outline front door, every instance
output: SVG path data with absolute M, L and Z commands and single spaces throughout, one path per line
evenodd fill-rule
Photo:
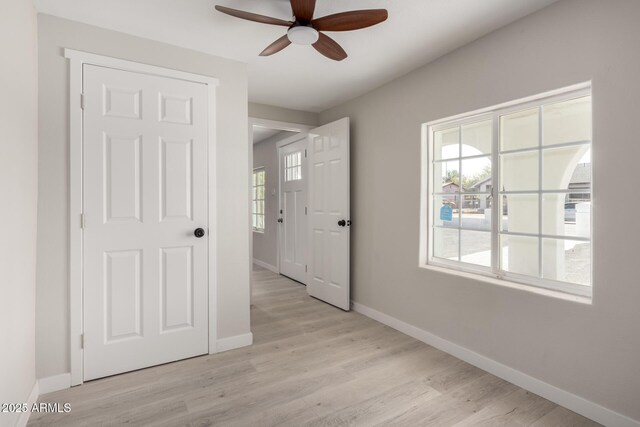
M 280 273 L 302 283 L 306 283 L 307 235 L 307 183 L 306 156 L 307 138 L 305 137 L 300 140 L 279 148 L 280 168 L 280 197 L 279 216 L 278 220 L 280 229 L 279 246 Z
M 207 153 L 208 105 L 206 85 L 180 80 L 89 65 L 83 65 L 84 110 L 83 115 L 83 192 L 84 214 L 83 260 L 84 306 L 84 379 L 88 380 L 208 353 L 208 223 Z

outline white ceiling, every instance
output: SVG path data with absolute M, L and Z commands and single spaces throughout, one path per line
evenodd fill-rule
M 389 12 L 389 19 L 380 25 L 357 31 L 328 34 L 342 45 L 349 55 L 343 62 L 334 62 L 322 56 L 309 46 L 291 45 L 283 51 L 270 57 L 257 56 L 263 49 L 286 32 L 286 28 L 244 21 L 214 11 L 214 5 L 218 4 L 284 19 L 291 19 L 290 0 L 33 0 L 40 12 L 241 61 L 248 63 L 250 101 L 295 109 L 318 112 L 358 96 L 490 32 L 552 3 L 557 0 L 363 0 L 317 0 L 316 17 L 353 9 L 386 8 Z
M 276 135 L 281 134 L 282 138 L 292 135 L 297 132 L 282 131 L 284 130 L 270 128 L 254 125 L 252 129 L 253 137 L 253 143 L 254 145 L 258 143 L 266 140 Z

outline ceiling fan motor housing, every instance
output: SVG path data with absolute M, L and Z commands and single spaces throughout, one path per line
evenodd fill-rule
M 302 45 L 311 45 L 317 42 L 319 38 L 319 34 L 317 30 L 310 26 L 294 26 L 289 29 L 287 33 L 288 38 L 292 43 Z

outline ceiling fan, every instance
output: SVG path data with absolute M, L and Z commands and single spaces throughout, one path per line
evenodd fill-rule
M 226 14 L 243 19 L 261 23 L 288 27 L 287 34 L 277 40 L 261 52 L 259 56 L 269 56 L 281 51 L 292 43 L 306 45 L 311 45 L 319 52 L 330 59 L 338 61 L 345 59 L 348 55 L 340 45 L 321 31 L 350 31 L 369 27 L 385 21 L 388 16 L 387 10 L 383 9 L 360 10 L 344 12 L 313 19 L 316 4 L 316 0 L 290 0 L 293 13 L 294 21 L 288 21 L 217 5 L 215 9 Z

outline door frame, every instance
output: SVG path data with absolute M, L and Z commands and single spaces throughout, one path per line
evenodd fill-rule
M 296 135 L 293 135 L 276 143 L 276 151 L 278 162 L 278 211 L 282 210 L 282 179 L 284 175 L 284 171 L 282 170 L 281 157 L 281 149 L 289 145 L 305 139 L 305 151 L 308 151 L 309 143 L 308 132 L 302 132 Z M 282 234 L 283 232 L 282 227 L 278 227 L 277 237 L 276 241 L 277 245 L 277 266 L 278 274 L 281 274 L 280 268 L 281 254 L 281 248 L 280 244 L 282 239 Z M 309 191 L 309 184 L 308 175 L 305 181 L 305 188 L 307 204 L 310 196 Z M 308 263 L 309 251 L 308 240 L 305 255 Z M 302 172 L 308 174 L 308 161 L 306 162 L 307 170 Z M 305 286 L 307 280 L 305 276 Z
M 72 387 L 84 383 L 83 364 L 84 360 L 83 343 L 83 230 L 82 226 L 83 200 L 83 110 L 82 106 L 83 64 L 96 65 L 120 70 L 201 83 L 207 86 L 208 98 L 208 229 L 213 231 L 208 234 L 208 342 L 209 354 L 217 353 L 217 287 L 216 262 L 217 258 L 216 215 L 216 89 L 220 81 L 212 77 L 164 68 L 65 48 L 64 57 L 69 60 L 70 68 L 69 108 L 70 116 L 69 189 L 70 193 L 69 216 L 69 235 L 70 241 L 69 254 L 70 352 L 70 374 Z
M 251 149 L 249 149 L 249 182 L 248 195 L 249 201 L 248 224 L 251 228 L 252 220 L 252 175 L 254 167 L 253 162 L 253 127 L 255 126 L 294 132 L 299 133 L 286 138 L 276 143 L 276 156 L 278 156 L 280 147 L 298 140 L 293 138 L 299 138 L 303 135 L 307 135 L 308 131 L 316 127 L 316 126 L 258 118 L 253 117 L 249 117 L 248 131 L 249 133 L 249 142 Z M 280 230 L 276 235 L 276 258 L 275 273 L 280 274 L 280 255 L 279 251 L 280 237 Z M 251 231 L 249 244 L 250 250 L 250 268 L 251 270 L 254 262 L 253 253 L 253 231 Z M 280 182 L 278 177 L 278 193 L 280 190 Z M 279 159 L 278 160 L 278 174 L 280 172 Z M 280 202 L 278 195 L 278 207 Z

